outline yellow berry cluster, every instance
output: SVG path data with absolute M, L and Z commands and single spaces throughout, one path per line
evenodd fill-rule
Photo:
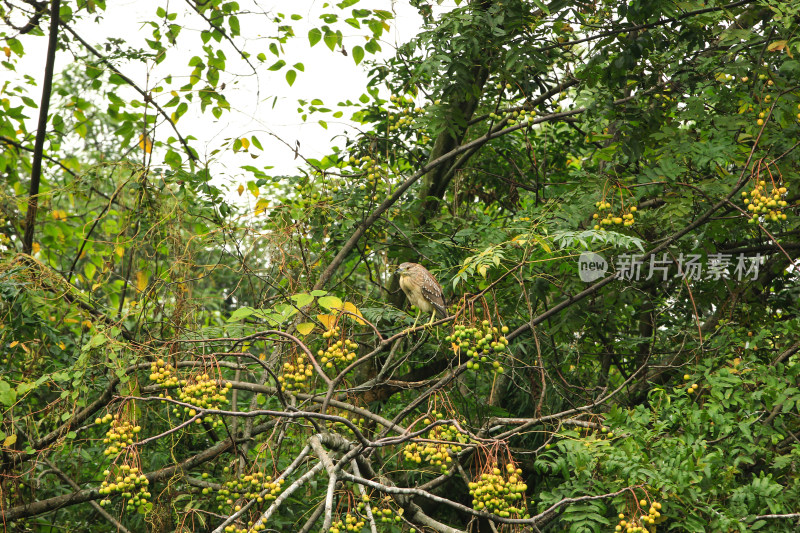
M 95 418 L 95 424 L 111 423 L 109 430 L 106 433 L 103 443 L 108 445 L 103 454 L 109 456 L 116 456 L 126 447 L 134 442 L 133 438 L 134 434 L 140 432 L 141 426 L 135 426 L 128 421 L 124 419 L 119 415 L 106 414 L 103 418 Z
M 637 210 L 637 206 L 631 206 L 626 214 L 624 211 L 620 216 L 610 211 L 602 216 L 602 211 L 610 210 L 612 206 L 611 203 L 601 200 L 601 201 L 594 203 L 599 212 L 593 214 L 593 218 L 596 222 L 593 228 L 596 230 L 604 229 L 604 226 L 611 225 L 618 225 L 629 226 L 635 223 L 634 215 Z
M 660 502 L 655 501 L 651 503 L 647 514 L 642 513 L 636 514 L 628 520 L 622 512 L 619 515 L 620 522 L 615 527 L 615 532 L 638 533 L 656 533 L 656 525 L 665 521 L 666 517 L 660 513 L 662 506 Z M 647 501 L 643 499 L 639 503 L 642 509 L 647 506 Z
M 98 492 L 104 496 L 119 492 L 124 500 L 128 500 L 126 504 L 126 510 L 132 512 L 146 504 L 151 495 L 147 489 L 149 481 L 145 475 L 140 472 L 138 468 L 124 464 L 118 467 L 114 467 L 114 473 L 110 470 L 106 470 L 102 473 L 109 480 L 104 480 Z M 105 506 L 110 504 L 112 500 L 103 498 L 100 502 L 100 505 Z
M 281 490 L 284 483 L 283 479 L 273 481 L 272 476 L 266 476 L 261 472 L 255 472 L 252 474 L 248 474 L 236 479 L 226 482 L 218 492 L 216 499 L 219 502 L 218 509 L 222 510 L 227 506 L 233 506 L 233 511 L 239 511 L 242 507 L 236 503 L 239 499 L 254 500 L 259 503 L 276 499 Z
M 344 520 L 340 519 L 332 523 L 328 533 L 340 533 L 344 531 L 351 532 L 361 532 L 365 524 L 364 520 L 360 517 L 359 517 L 349 512 L 344 515 Z
M 175 372 L 175 368 L 170 363 L 166 363 L 163 359 L 159 358 L 158 360 L 152 363 L 150 368 L 151 372 L 149 377 L 151 381 L 154 381 L 164 388 L 178 385 L 179 381 Z
M 470 493 L 473 498 L 472 504 L 474 509 L 491 513 L 504 518 L 529 518 L 524 500 L 524 493 L 527 489 L 527 485 L 521 479 L 522 470 L 509 463 L 504 474 L 496 465 L 490 473 L 483 473 L 477 481 L 468 483 Z
M 358 344 L 348 339 L 340 339 L 330 343 L 325 350 L 319 349 L 317 354 L 320 358 L 320 362 L 325 368 L 332 369 L 335 363 L 347 364 L 355 360 L 356 356 L 355 350 L 358 348 Z M 323 333 L 323 338 L 329 339 L 340 335 L 340 328 L 336 327 Z
M 499 361 L 492 357 L 502 352 L 508 347 L 508 341 L 504 335 L 510 331 L 506 325 L 499 328 L 490 325 L 489 320 L 483 320 L 479 326 L 467 326 L 459 324 L 455 325 L 453 334 L 445 337 L 445 341 L 450 342 L 455 354 L 464 353 L 468 359 L 466 365 L 468 369 L 476 371 L 481 370 L 482 365 L 491 365 L 491 370 L 498 373 L 503 373 L 504 369 Z
M 369 187 L 371 190 L 376 189 L 384 182 L 381 179 L 381 173 L 382 171 L 377 161 L 373 158 L 367 155 L 359 158 L 351 157 L 349 159 L 350 165 L 358 172 L 363 173 L 366 177 L 366 182 L 363 182 L 358 185 L 358 190 L 364 191 Z
M 231 382 L 226 382 L 222 387 L 206 373 L 187 380 L 183 381 L 184 385 L 178 392 L 178 399 L 183 402 L 191 404 L 202 409 L 216 409 L 223 405 L 228 404 L 227 394 L 232 387 Z M 206 416 L 205 421 L 215 427 L 220 425 L 222 421 L 213 419 L 211 416 Z M 195 409 L 190 407 L 183 407 L 183 412 L 192 417 L 197 414 Z M 172 413 L 178 416 L 180 409 L 174 408 Z M 196 420 L 199 424 L 200 419 Z
M 412 441 L 404 446 L 404 457 L 406 461 L 419 464 L 424 461 L 432 467 L 437 468 L 445 475 L 449 472 L 448 466 L 452 461 L 451 451 L 454 455 L 461 451 L 462 445 L 469 442 L 469 438 L 457 430 L 453 424 L 435 426 L 426 434 L 426 439 L 434 442 L 417 443 Z M 434 411 L 431 416 L 439 421 L 445 417 L 442 413 Z M 427 418 L 422 421 L 426 426 L 431 424 L 431 419 Z
M 754 224 L 762 215 L 766 219 L 774 222 L 787 219 L 787 215 L 782 210 L 787 206 L 787 202 L 783 199 L 787 192 L 787 188 L 783 186 L 778 187 L 773 184 L 771 193 L 766 193 L 766 182 L 762 180 L 757 182 L 752 192 L 743 191 L 741 194 L 743 198 L 743 202 L 753 214 L 749 221 Z
M 277 378 L 278 382 L 288 391 L 295 390 L 299 390 L 307 388 L 307 380 L 313 376 L 313 366 L 307 362 L 305 354 L 300 353 L 293 362 L 285 362 L 282 368 L 283 374 Z

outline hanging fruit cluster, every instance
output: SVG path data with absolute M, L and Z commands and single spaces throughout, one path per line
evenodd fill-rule
M 509 330 L 506 325 L 499 328 L 491 326 L 488 320 L 483 320 L 479 326 L 455 325 L 453 334 L 445 337 L 445 342 L 450 342 L 456 354 L 464 353 L 468 359 L 466 366 L 471 370 L 479 371 L 483 366 L 490 365 L 493 372 L 501 373 L 505 370 L 496 356 L 506 350 L 509 341 L 504 336 Z
M 771 191 L 767 192 L 765 180 L 761 180 L 756 182 L 754 189 L 748 194 L 747 190 L 742 192 L 743 202 L 752 215 L 748 222 L 754 224 L 758 221 L 759 217 L 763 216 L 765 220 L 775 222 L 787 219 L 787 214 L 783 210 L 787 205 L 786 197 L 787 189 L 785 186 L 776 186 L 773 182 Z
M 283 374 L 277 378 L 278 382 L 288 391 L 297 390 L 304 390 L 308 388 L 308 381 L 313 375 L 313 366 L 308 362 L 305 354 L 301 353 L 295 357 L 294 362 L 285 362 L 282 368 Z
M 108 456 L 116 456 L 126 447 L 134 442 L 134 434 L 140 432 L 141 426 L 135 426 L 130 422 L 119 415 L 106 414 L 103 418 L 95 418 L 95 424 L 111 423 L 109 428 L 103 441 L 107 446 L 103 453 Z
M 174 368 L 170 363 L 166 363 L 163 359 L 159 358 L 158 360 L 152 363 L 150 368 L 151 372 L 149 379 L 156 382 L 159 385 L 165 388 L 179 385 L 179 381 Z
M 419 115 L 423 113 L 423 109 L 415 106 L 414 101 L 410 98 L 396 96 L 392 95 L 390 99 L 395 109 L 391 110 L 388 116 L 388 131 L 391 132 L 400 129 L 405 126 L 410 126 L 414 121 L 414 116 Z
M 266 476 L 261 472 L 254 472 L 254 473 L 241 476 L 240 478 L 226 482 L 218 492 L 216 499 L 219 503 L 218 508 L 221 512 L 226 506 L 233 507 L 234 512 L 242 509 L 236 502 L 241 499 L 248 500 L 254 500 L 258 503 L 275 500 L 280 492 L 284 483 L 284 479 L 273 480 L 271 476 Z
M 520 478 L 522 473 L 521 469 L 517 469 L 511 464 L 506 464 L 505 473 L 495 466 L 490 473 L 483 473 L 477 481 L 468 483 L 470 493 L 473 498 L 472 504 L 474 509 L 491 513 L 504 518 L 529 518 L 524 499 L 524 493 L 527 489 L 527 485 Z
M 108 479 L 103 481 L 98 492 L 104 496 L 110 495 L 114 493 L 119 493 L 126 501 L 126 510 L 131 513 L 141 507 L 146 506 L 151 495 L 147 489 L 149 481 L 145 475 L 141 473 L 138 468 L 124 464 L 118 467 L 113 467 L 113 472 L 110 470 L 104 470 L 103 475 Z M 100 505 L 105 506 L 111 503 L 110 499 L 105 498 L 100 500 Z
M 434 426 L 426 435 L 426 439 L 434 442 L 426 442 L 422 443 L 410 442 L 404 448 L 404 457 L 406 461 L 418 464 L 424 462 L 445 474 L 449 473 L 449 466 L 452 462 L 452 454 L 459 453 L 465 444 L 469 443 L 469 438 L 458 430 L 453 424 Z M 445 417 L 442 413 L 434 411 L 431 416 L 436 420 L 440 420 Z M 426 426 L 431 424 L 431 419 L 427 418 L 422 421 Z
M 659 502 L 655 501 L 651 503 L 647 514 L 640 512 L 634 513 L 634 516 L 627 520 L 623 513 L 619 514 L 619 523 L 614 527 L 614 532 L 638 533 L 656 533 L 656 525 L 665 521 L 667 517 L 659 513 L 663 505 Z M 642 509 L 647 506 L 647 501 L 643 499 L 639 503 Z
M 390 505 L 393 499 L 389 496 L 385 496 L 378 506 L 373 506 L 372 511 L 375 518 L 380 520 L 383 523 L 398 523 L 402 522 L 402 517 L 404 512 L 404 508 L 393 509 Z
M 502 120 L 504 116 L 508 117 L 507 126 L 513 126 L 519 123 L 526 124 L 532 123 L 536 115 L 536 110 L 530 110 L 520 109 L 518 110 L 501 110 L 501 113 L 490 112 L 489 117 L 496 122 Z
M 178 399 L 183 402 L 188 403 L 202 409 L 217 409 L 221 406 L 230 403 L 226 396 L 232 387 L 230 381 L 220 385 L 206 373 L 194 377 L 185 381 L 183 386 L 178 393 Z M 204 420 L 212 425 L 212 427 L 218 427 L 222 422 L 210 416 L 206 416 Z M 184 413 L 191 417 L 197 414 L 195 409 L 190 407 L 182 407 Z M 177 415 L 180 411 L 177 407 L 172 412 Z M 196 421 L 200 422 L 200 418 Z
M 598 212 L 593 214 L 593 218 L 596 223 L 592 228 L 598 230 L 605 229 L 605 226 L 616 225 L 631 226 L 635 221 L 634 215 L 637 211 L 637 206 L 631 206 L 626 212 L 623 207 L 623 212 L 615 214 L 611 210 L 612 204 L 604 200 L 595 203 Z M 608 209 L 608 213 L 602 213 Z
M 336 362 L 345 365 L 355 360 L 356 356 L 355 350 L 358 348 L 358 344 L 346 338 L 333 341 L 329 341 L 328 347 L 324 350 L 320 349 L 317 354 L 320 358 L 320 362 L 326 368 L 333 369 Z M 340 336 L 341 330 L 338 326 L 323 333 L 323 338 L 329 339 Z
M 329 530 L 329 533 L 340 533 L 344 531 L 351 532 L 361 532 L 365 524 L 364 520 L 360 517 L 359 517 L 349 512 L 343 516 L 343 518 L 333 522 Z

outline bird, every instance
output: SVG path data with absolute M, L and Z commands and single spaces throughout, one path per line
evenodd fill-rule
M 434 277 L 426 268 L 419 264 L 410 262 L 405 262 L 398 266 L 397 272 L 399 276 L 399 284 L 411 304 L 419 310 L 412 329 L 415 327 L 421 313 L 431 313 L 431 318 L 428 325 L 432 324 L 436 317 L 441 319 L 447 316 L 443 292 L 441 287 Z

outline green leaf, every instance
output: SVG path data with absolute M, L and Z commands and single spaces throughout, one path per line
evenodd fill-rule
M 325 43 L 331 51 L 334 51 L 337 44 L 338 44 L 339 38 L 337 34 L 333 32 L 327 32 L 324 36 L 324 41 Z
M 282 68 L 287 64 L 284 60 L 279 60 L 276 62 L 267 69 L 271 71 L 276 71 L 281 69 Z
M 288 70 L 285 77 L 287 82 L 290 86 L 292 86 L 297 76 L 297 72 L 295 70 L 291 69 L 289 70 Z
M 322 38 L 322 34 L 321 30 L 317 28 L 312 28 L 308 33 L 308 37 L 311 48 L 312 47 L 319 42 Z
M 0 403 L 6 406 L 11 406 L 15 403 L 16 397 L 16 390 L 13 389 L 7 381 L 0 380 Z
M 243 320 L 248 317 L 252 315 L 255 311 L 255 309 L 248 307 L 242 307 L 233 312 L 229 318 L 228 317 L 228 322 L 233 322 Z
M 325 296 L 327 293 L 327 291 L 321 290 L 315 290 L 311 292 L 311 296 L 318 297 Z
M 343 303 L 341 299 L 335 296 L 331 295 L 330 296 L 326 296 L 318 298 L 318 304 L 323 307 L 329 310 L 337 309 L 341 309 L 343 307 Z
M 312 303 L 315 297 L 306 293 L 300 293 L 291 296 L 291 299 L 295 302 L 298 307 L 304 307 Z
M 306 322 L 297 325 L 297 331 L 302 335 L 307 335 L 312 332 L 315 327 L 315 323 Z
M 353 47 L 352 52 L 353 58 L 356 64 L 358 65 L 363 60 L 365 53 L 363 48 L 362 47 L 357 45 Z

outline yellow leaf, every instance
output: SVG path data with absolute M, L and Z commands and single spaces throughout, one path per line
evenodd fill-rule
M 248 149 L 250 145 L 250 141 L 247 138 L 243 137 L 240 139 L 243 149 L 246 150 Z
M 169 93 L 174 97 L 178 97 L 178 92 L 174 90 L 173 90 Z
M 10 343 L 10 348 L 14 348 L 15 346 L 19 344 L 19 341 L 12 341 L 14 342 Z
M 92 327 L 92 322 L 88 320 L 84 320 L 81 324 L 85 329 L 91 329 Z
M 11 54 L 11 50 L 10 47 L 7 46 L 3 48 L 3 51 L 6 57 L 6 58 L 10 58 Z
M 252 194 L 257 198 L 259 197 L 260 192 L 258 188 L 259 187 L 252 187 L 254 188 L 250 189 Z
M 139 148 L 143 149 L 147 153 L 151 153 L 153 145 L 152 141 L 147 134 L 140 134 L 139 139 Z
M 116 246 L 114 251 L 117 256 L 121 258 L 124 256 L 125 251 L 123 247 L 121 246 Z
M 297 325 L 297 330 L 300 334 L 305 335 L 306 335 L 312 332 L 315 326 L 313 323 L 307 322 L 306 323 L 302 323 Z
M 244 185 L 241 185 L 241 183 L 237 189 L 238 194 L 240 197 L 243 193 L 245 189 Z
M 94 285 L 93 283 L 91 290 L 94 291 L 102 285 L 101 283 L 95 283 Z
M 350 302 L 345 302 L 343 306 L 343 310 L 353 314 L 359 317 L 363 317 L 360 311 L 355 305 Z M 366 324 L 366 322 L 350 315 L 346 315 L 350 318 L 354 320 L 360 324 Z
M 139 292 L 144 292 L 147 287 L 148 283 L 148 274 L 144 271 L 137 271 L 137 288 Z
M 480 265 L 478 268 L 478 272 L 479 272 L 481 276 L 485 278 L 486 276 L 487 269 L 486 265 Z
M 8 436 L 7 436 L 4 441 L 3 443 L 3 447 L 7 448 L 11 446 L 16 443 L 17 439 L 17 435 L 16 434 L 12 434 Z
M 66 348 L 66 346 L 64 342 L 60 342 L 58 345 L 61 350 L 65 350 Z
M 323 325 L 327 329 L 333 328 L 336 322 L 336 318 L 332 315 L 324 314 L 318 314 L 317 318 Z
M 32 246 L 32 253 L 35 254 L 39 252 L 41 248 L 39 244 L 40 243 L 33 243 Z

